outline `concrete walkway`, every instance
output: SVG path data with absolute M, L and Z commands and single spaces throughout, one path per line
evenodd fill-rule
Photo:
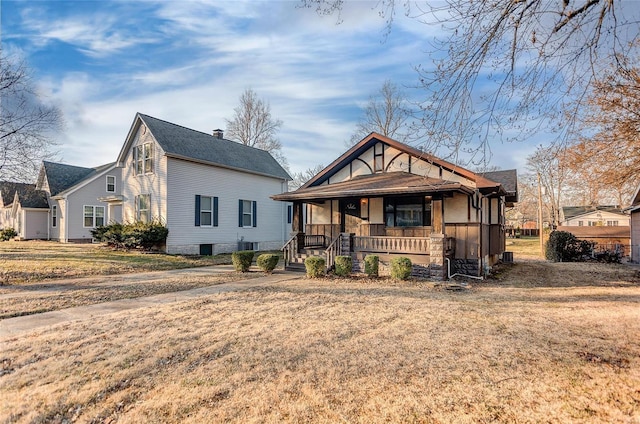
M 71 322 L 99 318 L 112 313 L 134 309 L 179 302 L 189 300 L 206 295 L 249 289 L 254 287 L 282 282 L 300 278 L 303 274 L 276 270 L 273 274 L 254 278 L 188 290 L 129 299 L 125 299 L 83 306 L 0 320 L 0 340 L 25 335 L 40 328 Z M 113 279 L 128 285 L 133 282 L 154 281 L 177 276 L 198 277 L 233 272 L 233 266 L 216 266 L 131 274 L 124 274 L 111 276 L 91 277 L 70 280 L 66 281 L 94 283 L 110 279 L 113 285 Z M 64 285 L 65 281 L 56 281 L 55 283 Z

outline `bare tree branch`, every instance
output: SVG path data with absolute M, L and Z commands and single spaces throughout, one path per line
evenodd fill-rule
M 52 136 L 63 128 L 62 115 L 59 109 L 52 105 L 45 104 L 34 86 L 25 63 L 15 58 L 8 57 L 0 52 L 0 179 L 18 181 L 31 182 L 43 159 L 51 158 L 54 154 L 51 149 L 55 144 Z
M 227 129 L 227 135 L 230 139 L 241 143 L 245 145 L 268 151 L 284 168 L 288 168 L 288 163 L 282 152 L 282 146 L 276 135 L 283 123 L 281 120 L 272 118 L 269 104 L 258 97 L 255 91 L 250 88 L 244 91 L 240 97 L 240 105 L 234 109 L 234 118 L 231 120 L 226 119 Z

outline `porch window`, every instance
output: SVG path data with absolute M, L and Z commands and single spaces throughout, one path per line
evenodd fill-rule
M 84 220 L 83 225 L 86 228 L 93 228 L 104 225 L 105 211 L 104 206 L 91 206 L 87 205 L 83 207 L 84 212 L 83 215 Z
M 431 198 L 419 197 L 408 197 L 406 198 L 393 198 L 385 199 L 385 223 L 387 227 L 406 227 L 431 226 Z

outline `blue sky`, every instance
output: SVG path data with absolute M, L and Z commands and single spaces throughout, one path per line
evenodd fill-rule
M 2 46 L 6 53 L 22 55 L 31 67 L 36 81 L 46 99 L 59 105 L 65 115 L 66 131 L 56 138 L 61 161 L 74 165 L 95 166 L 115 160 L 137 111 L 204 132 L 225 127 L 225 118 L 231 118 L 242 92 L 249 87 L 270 103 L 273 116 L 284 121 L 279 136 L 292 172 L 298 172 L 321 163 L 327 165 L 343 152 L 368 99 L 387 79 L 405 88 L 408 97 L 420 100 L 421 90 L 409 88 L 417 83 L 416 65 L 431 66 L 424 49 L 439 29 L 399 16 L 388 36 L 384 36 L 384 22 L 373 9 L 378 1 L 348 1 L 339 26 L 335 17 L 320 17 L 312 10 L 300 8 L 298 1 L 22 1 L 1 0 Z M 532 144 L 503 144 L 497 139 L 493 144 L 492 165 L 523 170 L 525 157 L 535 149 Z

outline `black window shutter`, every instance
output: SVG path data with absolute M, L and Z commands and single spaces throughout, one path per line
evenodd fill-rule
M 199 226 L 201 225 L 200 221 L 201 203 L 201 196 L 199 195 L 195 195 L 195 226 Z
M 257 227 L 257 202 L 255 201 L 253 201 L 253 227 Z
M 287 223 L 290 224 L 292 223 L 292 205 L 288 205 L 287 208 Z
M 213 226 L 216 227 L 218 226 L 218 197 L 214 197 L 213 200 Z
M 243 227 L 243 200 L 239 200 L 239 227 Z

